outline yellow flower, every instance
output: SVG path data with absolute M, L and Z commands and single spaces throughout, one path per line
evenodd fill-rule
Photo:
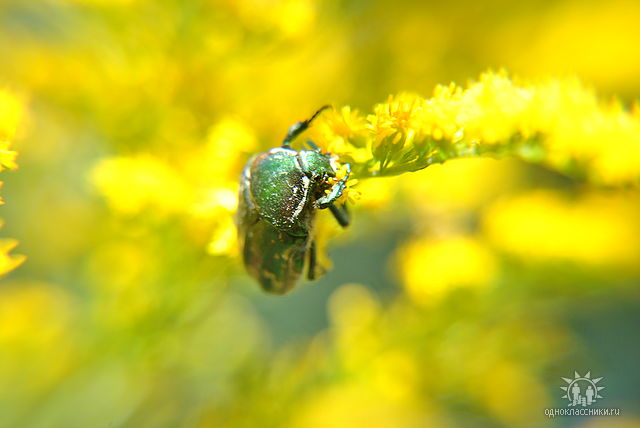
M 525 87 L 517 87 L 507 76 L 505 72 L 499 73 L 486 73 L 480 76 L 479 81 L 470 85 L 463 93 L 461 101 L 462 107 L 461 116 L 461 122 L 468 137 L 478 139 L 481 143 L 492 144 L 500 143 L 504 144 L 521 130 L 522 119 L 532 95 L 531 91 Z
M 371 357 L 377 353 L 380 347 L 381 338 L 373 332 L 381 314 L 381 308 L 374 296 L 363 286 L 358 284 L 345 284 L 336 290 L 331 296 L 328 307 L 330 319 L 332 324 L 332 332 L 342 359 L 346 369 L 355 372 L 370 361 Z M 352 346 L 355 342 L 358 346 Z
M 515 162 L 490 158 L 465 158 L 451 160 L 444 164 L 433 165 L 421 173 L 419 177 L 409 176 L 401 177 L 400 185 L 414 206 L 421 210 L 416 217 L 426 217 L 418 215 L 430 210 L 447 208 L 460 210 L 479 207 L 520 184 L 521 165 Z M 366 180 L 370 181 L 387 181 L 385 180 Z
M 151 208 L 164 212 L 180 212 L 191 207 L 192 197 L 181 177 L 174 169 L 160 160 L 147 155 L 135 157 L 121 157 L 104 159 L 94 167 L 91 178 L 98 189 L 107 199 L 112 208 L 118 212 L 126 214 L 136 214 L 146 208 Z
M 235 221 L 235 217 L 238 201 L 238 193 L 236 188 L 230 188 L 220 187 L 218 188 L 208 189 L 195 205 L 190 213 L 195 219 L 206 219 L 213 222 L 211 236 L 207 245 L 207 251 L 213 255 L 235 255 L 237 248 L 237 233 Z
M 6 91 L 0 89 L 0 170 L 17 168 L 16 159 L 18 153 L 10 149 L 10 145 L 8 140 L 13 138 L 23 115 L 23 106 L 21 102 L 18 98 Z M 16 256 L 8 254 L 12 249 L 16 247 L 17 241 L 10 239 L 0 239 L 0 276 L 12 270 L 23 262 L 25 257 L 20 255 Z M 0 196 L 0 204 L 5 203 Z M 0 227 L 2 222 L 0 220 Z
M 507 361 L 502 361 L 491 366 L 478 378 L 472 380 L 472 389 L 485 404 L 488 410 L 507 426 L 515 427 L 522 426 L 530 426 L 535 420 L 542 426 L 544 415 L 537 410 L 546 407 L 549 401 L 543 385 L 523 367 Z
M 340 197 L 335 203 L 343 203 L 347 201 L 353 203 L 360 199 L 361 195 L 359 191 L 352 188 L 357 185 L 359 181 L 356 179 L 347 179 L 348 168 L 346 164 L 342 164 L 338 169 L 336 176 L 329 179 L 328 183 L 332 186 L 337 183 L 346 180 L 345 187 Z M 328 194 L 332 191 L 330 189 L 326 189 L 324 193 Z
M 303 405 L 292 420 L 286 427 L 291 428 L 348 428 L 356 426 L 365 426 L 369 428 L 386 428 L 432 426 L 439 426 L 436 421 L 432 424 L 432 416 L 423 414 L 422 409 L 400 402 L 388 399 L 378 391 L 372 390 L 370 386 L 355 383 L 351 384 L 348 383 L 318 391 L 314 394 L 313 399 Z
M 423 128 L 425 133 L 432 136 L 436 140 L 448 139 L 455 140 L 457 135 L 461 135 L 461 126 L 459 122 L 461 118 L 460 109 L 461 98 L 463 93 L 462 88 L 452 83 L 448 85 L 439 85 L 435 88 L 433 97 L 426 100 L 425 107 L 419 113 L 420 126 Z
M 235 254 L 238 245 L 237 238 L 237 233 L 235 219 L 232 213 L 227 213 L 227 215 L 218 215 L 212 236 L 207 247 L 207 251 L 212 255 Z
M 372 153 L 380 163 L 380 168 L 385 169 L 390 162 L 400 156 L 404 147 L 413 144 L 417 134 L 421 131 L 421 124 L 418 119 L 419 113 L 423 108 L 425 100 L 416 94 L 402 93 L 396 96 L 390 96 L 386 103 L 377 104 L 374 108 L 374 114 L 368 116 L 369 128 L 374 136 L 372 148 Z
M 18 167 L 15 161 L 18 153 L 9 149 L 9 142 L 5 141 L 0 141 L 0 171 L 4 169 L 14 169 Z
M 576 173 L 576 169 L 594 181 L 610 184 L 637 183 L 640 176 L 640 115 L 629 111 L 616 102 L 610 103 L 599 101 L 594 92 L 575 79 L 551 79 L 535 83 L 523 83 L 512 80 L 504 71 L 483 73 L 476 82 L 471 82 L 465 89 L 454 84 L 437 86 L 431 98 L 423 98 L 414 94 L 401 93 L 374 107 L 374 113 L 367 116 L 368 133 L 362 131 L 360 117 L 344 107 L 330 120 L 332 133 L 321 135 L 320 142 L 323 147 L 330 147 L 339 155 L 347 156 L 358 176 L 394 175 L 417 170 L 432 164 L 459 157 L 493 154 L 516 156 L 528 161 L 544 163 L 563 172 Z M 356 149 L 371 146 L 371 157 Z
M 14 255 L 8 254 L 17 246 L 18 242 L 16 240 L 10 239 L 0 239 L 0 275 L 3 275 L 12 270 L 24 262 L 26 256 L 20 255 Z
M 358 164 L 367 162 L 371 157 L 369 145 L 370 143 L 370 132 L 367 127 L 366 118 L 360 114 L 357 110 L 352 110 L 350 106 L 344 106 L 340 109 L 328 109 L 321 115 L 316 120 L 308 132 L 309 139 L 317 143 L 323 152 L 332 154 L 338 156 L 341 162 Z
M 18 283 L 5 286 L 0 291 L 0 347 L 3 351 L 0 355 L 0 382 L 6 385 L 12 385 L 11 394 L 15 397 L 28 397 L 34 394 L 40 394 L 52 387 L 69 368 L 73 347 L 70 333 L 72 329 L 73 307 L 70 297 L 63 291 L 49 284 L 35 283 Z
M 396 188 L 398 182 L 397 177 L 391 177 L 381 180 L 369 179 L 358 181 L 357 185 L 358 197 L 358 203 L 364 207 L 374 211 L 382 210 L 386 207 L 388 207 L 395 193 Z
M 640 242 L 629 237 L 640 236 L 640 227 L 635 220 L 640 202 L 636 196 L 632 197 L 626 193 L 616 194 L 594 193 L 588 194 L 577 200 L 564 198 L 559 194 L 548 192 L 537 192 L 497 203 L 485 213 L 483 224 L 485 231 L 491 240 L 502 248 L 530 260 L 565 260 L 592 266 L 637 268 L 640 257 Z
M 254 30 L 263 31 L 267 30 L 276 31 L 285 36 L 294 38 L 301 37 L 307 34 L 313 26 L 316 16 L 316 5 L 311 0 L 279 0 L 267 2 L 259 0 L 250 0 L 239 2 L 223 0 L 223 3 L 227 3 L 238 15 L 243 24 Z
M 22 120 L 24 108 L 22 102 L 14 95 L 4 90 L 0 90 L 0 142 L 8 141 L 13 139 L 19 124 Z M 7 148 L 6 143 L 1 143 L 3 144 L 0 148 L 0 153 L 4 152 Z M 0 156 L 0 164 L 5 165 L 4 158 Z
M 362 147 L 366 142 L 366 138 L 368 131 L 366 118 L 360 114 L 357 110 L 352 110 L 350 106 L 343 106 L 340 110 L 332 109 L 324 113 L 318 121 L 317 128 L 324 129 L 331 137 L 341 139 L 357 147 Z
M 198 183 L 217 186 L 236 184 L 241 170 L 249 155 L 255 152 L 258 146 L 256 137 L 252 129 L 242 121 L 228 117 L 220 120 L 211 127 L 207 136 L 206 144 L 202 150 L 195 150 L 189 159 L 184 173 L 191 175 Z
M 409 295 L 418 303 L 427 305 L 433 304 L 453 289 L 460 287 L 484 287 L 490 284 L 496 273 L 497 267 L 493 254 L 476 241 L 466 237 L 452 237 L 454 238 L 434 240 L 424 239 L 410 243 L 399 251 L 398 256 L 400 267 L 400 274 Z

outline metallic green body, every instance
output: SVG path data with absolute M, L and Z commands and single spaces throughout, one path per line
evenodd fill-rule
M 306 256 L 313 241 L 312 231 L 315 209 L 328 208 L 341 196 L 346 180 L 331 184 L 328 180 L 336 175 L 336 167 L 332 158 L 315 150 L 294 150 L 288 147 L 279 147 L 259 154 L 250 159 L 244 169 L 241 177 L 238 214 L 239 235 L 244 263 L 248 272 L 258 280 L 265 291 L 281 295 L 294 287 L 304 269 Z
M 266 221 L 258 221 L 246 230 L 244 242 L 243 255 L 245 266 L 248 272 L 259 281 L 265 291 L 276 294 L 283 294 L 294 287 L 304 269 L 305 263 L 305 256 L 307 252 L 309 243 L 309 236 L 295 236 L 274 227 Z

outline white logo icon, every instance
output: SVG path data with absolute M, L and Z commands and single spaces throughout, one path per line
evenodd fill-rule
M 568 406 L 582 406 L 584 407 L 592 405 L 598 399 L 604 398 L 598 392 L 606 387 L 596 385 L 604 378 L 602 377 L 591 379 L 591 372 L 586 373 L 584 376 L 580 376 L 576 370 L 573 379 L 561 377 L 569 385 L 561 387 L 559 387 L 567 393 L 561 398 L 566 398 L 569 402 Z

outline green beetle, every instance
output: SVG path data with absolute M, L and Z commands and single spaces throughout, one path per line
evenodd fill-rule
M 337 180 L 338 164 L 335 158 L 322 152 L 314 143 L 307 141 L 309 148 L 297 151 L 290 147 L 291 142 L 310 126 L 311 122 L 328 106 L 319 109 L 310 119 L 292 125 L 280 146 L 254 156 L 247 163 L 242 173 L 240 181 L 238 216 L 237 220 L 243 261 L 248 272 L 257 279 L 264 290 L 276 294 L 283 294 L 294 288 L 307 262 L 307 279 L 315 280 L 317 267 L 313 229 L 315 210 L 329 208 L 341 226 L 346 227 L 349 222 L 345 204 L 335 205 L 344 191 L 350 171 L 350 164 L 343 164 L 347 174 Z

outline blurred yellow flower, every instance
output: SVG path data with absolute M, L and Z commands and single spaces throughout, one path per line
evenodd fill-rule
M 1 399 L 6 399 L 5 394 L 17 394 L 17 398 L 23 393 L 34 393 L 45 388 L 68 368 L 70 355 L 71 341 L 69 333 L 72 320 L 72 306 L 70 297 L 64 292 L 51 284 L 35 283 L 11 283 L 0 289 L 0 362 L 0 382 L 4 385 L 0 394 Z
M 632 0 L 613 0 L 609 1 L 578 2 L 570 1 L 555 2 L 551 8 L 540 8 L 540 14 L 523 14 L 506 21 L 498 31 L 490 37 L 495 63 L 503 64 L 517 72 L 535 76 L 576 74 L 609 93 L 637 93 L 639 86 L 637 76 L 640 71 L 640 56 L 636 50 L 637 42 L 640 38 L 640 30 L 635 24 L 640 18 L 640 4 Z M 544 31 L 534 30 L 536 27 Z M 521 48 L 526 44 L 527 49 Z
M 342 329 L 359 330 L 377 318 L 379 307 L 373 296 L 364 286 L 357 284 L 347 284 L 342 286 L 334 292 L 329 303 L 329 310 L 332 321 Z
M 349 106 L 344 106 L 339 109 L 331 109 L 324 112 L 322 116 L 323 120 L 317 122 L 311 129 L 310 133 L 313 135 L 314 131 L 320 133 L 324 133 L 323 140 L 327 140 L 331 142 L 328 147 L 322 147 L 329 152 L 334 152 L 339 150 L 332 150 L 332 145 L 343 144 L 351 144 L 357 148 L 365 146 L 368 140 L 361 135 L 367 132 L 367 124 L 366 117 L 362 116 L 358 111 L 353 109 Z
M 4 90 L 0 90 L 0 171 L 17 168 L 16 160 L 17 152 L 11 150 L 9 140 L 13 139 L 19 124 L 21 122 L 24 108 L 22 102 L 14 95 Z M 0 239 L 0 275 L 3 275 L 21 264 L 26 258 L 20 255 L 9 255 L 9 252 L 17 246 L 17 241 L 10 239 Z M 4 203 L 2 197 L 0 197 L 0 204 Z M 0 227 L 4 223 L 0 219 Z M 0 187 L 4 184 L 0 180 Z
M 373 179 L 361 180 L 357 181 L 357 190 L 359 194 L 357 201 L 358 205 L 374 212 L 377 210 L 383 211 L 387 208 L 392 209 L 390 202 L 392 201 L 397 189 L 398 178 L 393 177 L 383 180 L 377 180 Z
M 339 154 L 342 167 L 337 179 L 341 179 L 346 171 L 345 163 L 356 165 L 367 162 L 371 156 L 370 140 L 368 136 L 365 117 L 361 116 L 357 110 L 352 110 L 350 106 L 343 106 L 340 110 L 328 109 L 320 116 L 323 120 L 317 120 L 307 133 L 307 138 L 313 142 L 317 142 L 324 153 Z M 352 202 L 359 199 L 361 193 L 353 189 L 358 181 L 357 179 L 350 179 L 347 184 L 346 192 L 343 192 L 342 201 L 350 200 Z
M 316 13 L 316 5 L 311 0 L 278 0 L 272 1 L 254 0 L 239 2 L 235 2 L 227 0 L 222 0 L 235 9 L 243 23 L 251 28 L 255 31 L 267 31 L 276 30 L 289 37 L 299 37 L 305 35 L 313 25 Z
M 8 148 L 5 141 L 11 141 L 14 137 L 18 126 L 22 120 L 24 112 L 24 107 L 22 101 L 13 94 L 5 90 L 0 89 L 0 142 L 2 145 L 0 148 L 0 165 L 7 167 L 4 157 Z
M 247 157 L 256 147 L 256 137 L 243 122 L 227 117 L 212 126 L 208 134 L 206 144 L 186 154 L 171 164 L 149 155 L 108 158 L 102 160 L 94 167 L 91 178 L 98 191 L 102 193 L 115 211 L 124 214 L 138 214 L 147 208 L 162 213 L 181 214 L 191 218 L 209 221 L 212 225 L 211 238 L 206 248 L 209 253 L 215 255 L 234 253 L 237 247 L 234 215 L 237 205 L 237 184 L 240 170 Z
M 361 369 L 363 364 L 368 364 L 373 356 L 378 353 L 380 345 L 380 337 L 375 334 L 373 326 L 379 322 L 380 310 L 379 304 L 371 294 L 364 286 L 357 284 L 346 284 L 337 289 L 330 298 L 328 310 L 332 325 L 332 329 L 338 349 L 346 369 L 356 373 Z M 358 342 L 358 346 L 352 345 Z
M 428 305 L 436 303 L 443 296 L 458 287 L 484 287 L 491 283 L 496 273 L 497 264 L 492 253 L 476 240 L 468 237 L 454 237 L 443 239 L 431 239 L 425 238 L 409 243 L 398 251 L 398 262 L 400 266 L 400 275 L 408 293 L 417 303 Z
M 51 287 L 47 284 L 19 284 L 3 289 L 2 296 L 0 300 L 0 339 L 4 344 L 3 349 L 7 350 L 7 342 L 22 341 L 29 342 L 34 341 L 55 342 L 60 335 L 64 333 L 68 318 L 68 297 L 62 292 Z M 37 330 L 33 329 L 34 325 L 40 326 Z M 32 334 L 37 332 L 37 336 Z
M 387 351 L 376 356 L 372 356 L 372 363 L 370 379 L 373 388 L 376 388 L 382 396 L 392 401 L 399 402 L 411 402 L 416 393 L 418 386 L 418 382 L 422 369 L 421 365 L 410 353 L 405 350 L 396 349 Z
M 215 255 L 228 254 L 226 255 L 236 254 L 238 242 L 237 239 L 237 231 L 235 222 L 235 218 L 231 212 L 226 215 L 218 216 L 218 220 L 207 248 L 208 253 Z
M 406 404 L 392 401 L 380 396 L 378 392 L 369 388 L 365 385 L 354 385 L 346 384 L 327 389 L 318 393 L 314 400 L 303 406 L 288 427 L 293 428 L 350 428 L 356 426 L 365 426 L 369 428 L 418 428 L 428 426 L 446 428 L 446 425 L 438 424 L 439 421 L 433 421 L 419 409 Z
M 621 267 L 637 269 L 640 258 L 640 242 L 629 237 L 640 236 L 640 225 L 636 216 L 640 202 L 636 196 L 624 192 L 612 194 L 593 192 L 576 199 L 564 197 L 560 194 L 548 191 L 539 191 L 497 203 L 485 212 L 483 223 L 485 231 L 490 240 L 502 248 L 525 258 L 534 260 L 548 260 L 552 259 L 577 262 L 589 266 Z
M 480 399 L 486 403 L 488 410 L 507 426 L 513 427 L 528 426 L 539 426 L 543 421 L 545 417 L 539 410 L 548 406 L 548 399 L 543 385 L 523 367 L 513 363 L 503 361 L 487 369 L 481 377 L 475 379 L 471 387 Z
M 153 256 L 152 245 L 141 236 L 134 240 L 123 240 L 105 243 L 93 251 L 87 267 L 88 276 L 97 278 L 90 285 L 97 298 L 93 302 L 94 306 L 92 311 L 96 319 L 92 321 L 105 325 L 125 326 L 134 324 L 152 311 L 158 303 L 159 297 L 157 286 L 158 258 Z
M 18 242 L 16 240 L 10 239 L 0 239 L 0 275 L 3 275 L 8 272 L 12 270 L 24 262 L 26 256 L 20 255 L 14 255 L 8 254 L 17 246 Z
M 167 164 L 156 158 L 147 155 L 135 157 L 121 157 L 104 159 L 92 171 L 92 180 L 100 192 L 104 194 L 112 208 L 117 212 L 125 214 L 137 214 L 144 209 L 150 208 L 163 212 L 180 212 L 191 206 L 192 196 L 178 173 Z
M 417 219 L 425 219 L 423 211 L 439 209 L 446 207 L 453 209 L 466 209 L 477 208 L 491 200 L 517 188 L 520 183 L 522 172 L 519 165 L 516 161 L 504 160 L 498 160 L 491 158 L 466 158 L 450 160 L 445 164 L 437 164 L 431 166 L 421 173 L 419 178 L 411 175 L 404 176 L 401 182 L 403 190 L 414 206 L 422 210 L 416 214 Z M 367 180 L 367 182 L 381 180 Z
M 189 158 L 184 172 L 195 179 L 198 184 L 219 187 L 228 186 L 236 186 L 241 169 L 249 156 L 255 152 L 258 147 L 256 135 L 250 126 L 239 120 L 227 117 L 217 122 L 210 128 L 206 139 L 206 143 L 202 150 L 195 150 Z
M 15 161 L 18 153 L 9 149 L 10 144 L 6 141 L 0 141 L 0 171 L 4 169 L 16 169 L 17 165 Z

